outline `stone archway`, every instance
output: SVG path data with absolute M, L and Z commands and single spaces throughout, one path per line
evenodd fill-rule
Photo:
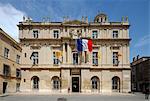
M 52 82 L 52 89 L 55 90 L 59 90 L 60 88 L 60 80 L 58 76 L 53 76 L 51 80 Z
M 114 76 L 112 79 L 112 91 L 115 92 L 120 92 L 120 78 L 118 76 Z
M 40 80 L 38 76 L 34 76 L 31 78 L 32 88 L 34 90 L 38 90 L 39 88 L 39 80 Z
M 97 76 L 93 76 L 91 79 L 91 90 L 94 91 L 98 92 L 100 89 L 100 80 Z

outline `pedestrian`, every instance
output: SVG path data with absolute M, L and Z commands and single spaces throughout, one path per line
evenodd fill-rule
M 145 99 L 149 99 L 149 89 L 147 87 L 145 90 Z
M 70 93 L 70 87 L 68 87 L 68 93 Z

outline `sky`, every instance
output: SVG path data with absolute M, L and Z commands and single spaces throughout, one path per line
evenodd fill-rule
M 124 16 L 128 16 L 130 25 L 131 25 L 129 30 L 130 38 L 132 39 L 130 42 L 130 62 L 132 62 L 132 58 L 138 55 L 140 55 L 140 57 L 146 56 L 150 56 L 150 0 L 0 0 L 0 27 L 17 41 L 18 41 L 18 29 L 16 25 L 21 21 L 23 20 L 23 16 L 27 16 L 31 17 L 34 21 L 41 21 L 45 17 L 49 17 L 51 22 L 52 21 L 62 21 L 64 16 L 68 16 L 72 20 L 76 19 L 81 20 L 82 15 L 83 16 L 87 16 L 89 21 L 93 21 L 95 16 L 100 12 L 107 14 L 109 21 L 121 21 L 121 17 Z

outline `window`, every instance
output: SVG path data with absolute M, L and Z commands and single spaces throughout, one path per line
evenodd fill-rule
M 93 31 L 92 33 L 92 37 L 93 39 L 98 38 L 98 32 L 97 31 Z
M 6 76 L 10 76 L 11 73 L 9 65 L 5 65 L 4 63 L 3 68 L 3 75 Z
M 53 80 L 53 89 L 58 90 L 60 87 L 60 82 L 58 77 L 54 77 L 52 78 Z
M 36 90 L 37 89 L 38 91 L 39 87 L 39 77 L 35 76 L 34 76 L 31 78 L 32 82 L 32 88 Z
M 92 56 L 93 54 L 93 60 L 92 58 L 93 62 L 92 60 L 93 65 L 98 66 L 98 52 L 93 52 Z
M 59 31 L 58 30 L 54 30 L 53 35 L 55 36 L 53 37 L 57 39 L 58 37 L 59 39 Z
M 99 78 L 97 77 L 92 77 L 91 81 L 92 83 L 92 89 L 99 89 Z
M 21 70 L 20 69 L 16 69 L 16 78 L 21 78 Z
M 118 31 L 113 31 L 113 38 L 118 38 Z
M 16 57 L 16 63 L 18 63 L 19 65 L 20 60 L 20 56 L 18 54 Z
M 76 64 L 78 64 L 78 53 L 73 53 L 73 62 L 74 66 Z
M 38 63 L 38 52 L 33 52 L 30 58 L 32 60 L 33 64 L 33 65 L 37 65 Z
M 119 63 L 118 58 L 118 52 L 113 52 L 113 64 L 114 66 L 118 66 Z
M 101 18 L 101 22 L 103 22 L 103 18 Z
M 112 90 L 117 91 L 121 92 L 120 91 L 120 78 L 116 76 L 112 78 Z
M 34 38 L 38 38 L 38 30 L 33 30 L 33 36 Z
M 84 27 L 84 32 L 86 32 L 86 27 Z
M 53 52 L 53 63 L 54 65 L 58 65 L 59 64 L 59 60 L 57 54 L 57 52 Z
M 27 55 L 25 52 L 24 54 L 25 58 Z
M 8 58 L 9 54 L 9 49 L 5 48 L 4 51 L 4 57 L 7 58 Z

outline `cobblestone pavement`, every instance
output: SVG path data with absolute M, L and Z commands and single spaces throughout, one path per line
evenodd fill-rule
M 61 94 L 55 95 L 57 94 L 49 95 L 38 95 L 22 94 L 14 94 L 12 95 L 2 96 L 0 97 L 0 101 L 150 101 L 150 100 L 145 100 L 144 97 L 146 97 L 142 94 L 120 94 L 116 95 L 118 94 L 112 95 L 114 94 L 110 95 L 106 95 L 102 94 L 97 95 L 89 94 L 68 94 L 70 95 L 64 94 L 65 95 Z M 63 99 L 57 100 L 60 98 L 64 98 L 67 100 L 61 100 Z

